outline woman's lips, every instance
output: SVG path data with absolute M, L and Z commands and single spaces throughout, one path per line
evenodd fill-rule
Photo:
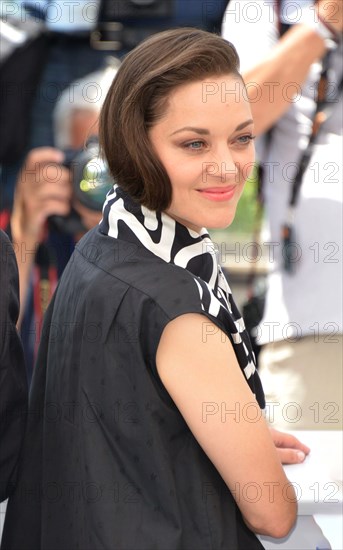
M 235 193 L 236 185 L 225 187 L 216 187 L 204 189 L 198 189 L 198 192 L 204 197 L 210 200 L 215 201 L 228 201 L 233 197 Z

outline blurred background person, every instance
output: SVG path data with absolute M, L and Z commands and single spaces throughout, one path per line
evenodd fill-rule
M 269 414 L 272 425 L 286 429 L 342 429 L 342 149 L 342 52 L 343 2 L 339 0 L 268 1 L 254 4 L 246 0 L 230 0 L 224 17 L 222 30 L 223 36 L 235 45 L 241 60 L 241 68 L 251 102 L 256 134 L 265 136 L 258 145 L 259 160 L 263 167 L 263 188 L 268 230 L 267 247 L 270 268 L 264 316 L 258 328 L 258 340 L 263 346 L 260 356 L 260 372 L 267 400 L 270 404 Z
M 44 147 L 33 149 L 27 156 L 16 185 L 13 208 L 9 227 L 16 254 L 19 268 L 21 307 L 19 322 L 25 351 L 29 379 L 30 379 L 36 351 L 39 342 L 42 319 L 58 280 L 74 248 L 75 244 L 84 233 L 100 221 L 102 205 L 107 191 L 112 185 L 112 179 L 100 188 L 82 191 L 80 186 L 88 157 L 97 156 L 98 115 L 108 89 L 113 79 L 119 62 L 113 58 L 108 68 L 91 74 L 78 82 L 78 86 L 72 86 L 65 90 L 57 104 L 53 114 L 56 148 Z M 89 137 L 93 138 L 83 154 L 82 151 Z

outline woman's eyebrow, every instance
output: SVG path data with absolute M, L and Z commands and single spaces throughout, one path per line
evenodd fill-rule
M 209 133 L 209 131 L 207 129 L 199 128 L 188 126 L 187 126 L 172 132 L 174 133 L 170 134 L 171 136 L 181 132 L 184 131 L 192 131 L 199 134 L 204 135 L 208 135 Z
M 173 133 L 169 135 L 172 136 L 178 133 L 185 131 L 191 131 L 197 133 L 201 135 L 207 135 L 210 133 L 207 129 L 188 126 L 179 129 L 173 132 Z M 250 119 L 238 125 L 234 131 L 238 131 L 253 123 L 253 119 Z
M 254 122 L 253 119 L 250 119 L 240 124 L 236 127 L 235 131 L 237 131 L 241 130 L 250 124 L 252 124 Z

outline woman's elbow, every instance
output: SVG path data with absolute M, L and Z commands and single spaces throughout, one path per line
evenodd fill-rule
M 288 516 L 271 524 L 267 534 L 271 537 L 278 539 L 283 538 L 290 534 L 295 524 L 296 520 L 296 510 L 295 513 Z
M 279 539 L 287 536 L 291 531 L 295 524 L 297 515 L 297 502 L 288 502 L 286 509 L 277 511 L 276 507 L 270 514 L 268 518 L 267 514 L 262 517 L 252 519 L 247 523 L 251 530 L 252 530 L 257 534 L 264 535 Z

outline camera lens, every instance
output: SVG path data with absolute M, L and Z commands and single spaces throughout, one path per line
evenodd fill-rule
M 80 181 L 79 186 L 80 191 L 87 197 L 87 202 L 91 201 L 94 205 L 98 205 L 101 207 L 105 199 L 107 192 L 113 187 L 113 180 L 109 174 L 107 165 L 104 160 L 99 157 L 94 157 L 85 166 L 83 170 L 83 179 Z
M 109 172 L 106 161 L 99 156 L 99 149 L 98 142 L 93 142 L 88 145 L 86 149 L 78 154 L 74 159 L 71 166 L 73 177 L 73 182 L 74 194 L 81 204 L 92 210 L 101 211 L 105 199 L 108 192 L 113 187 L 114 181 Z

